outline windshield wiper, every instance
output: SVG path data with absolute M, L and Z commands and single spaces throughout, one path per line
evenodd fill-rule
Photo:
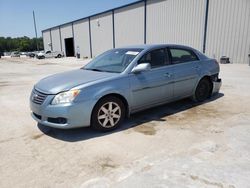
M 104 72 L 103 70 L 92 68 L 94 69 L 88 68 L 82 68 L 85 70 L 89 70 L 93 71 Z
M 117 71 L 105 70 L 105 72 L 115 73 L 119 73 L 121 72 Z
M 117 71 L 106 70 L 102 70 L 94 68 L 82 68 L 80 69 L 87 70 L 96 71 L 100 72 L 104 72 L 117 73 L 121 73 Z

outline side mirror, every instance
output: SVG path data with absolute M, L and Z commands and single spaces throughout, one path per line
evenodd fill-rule
M 148 63 L 143 63 L 139 64 L 133 68 L 131 72 L 134 73 L 138 73 L 150 70 L 151 69 L 151 65 Z

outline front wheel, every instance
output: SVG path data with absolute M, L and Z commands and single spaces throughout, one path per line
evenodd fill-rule
M 63 55 L 59 54 L 58 53 L 57 58 L 61 58 L 62 56 Z
M 91 126 L 95 129 L 102 131 L 108 131 L 112 130 L 116 128 L 123 122 L 125 115 L 125 107 L 123 103 L 119 98 L 111 96 L 109 96 L 100 100 L 96 105 L 93 110 L 92 115 L 91 122 Z
M 194 97 L 195 101 L 199 102 L 203 102 L 204 101 L 208 98 L 209 98 L 212 87 L 210 81 L 208 79 L 204 78 L 198 83 L 198 84 L 196 88 L 195 95 Z
M 37 56 L 38 59 L 45 59 L 45 56 Z

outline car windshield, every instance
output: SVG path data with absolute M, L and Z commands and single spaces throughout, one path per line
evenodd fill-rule
M 83 69 L 88 70 L 98 71 L 105 72 L 114 72 L 119 73 L 123 72 L 126 68 L 133 60 L 142 50 L 143 49 L 139 49 L 135 48 L 131 49 L 132 48 L 127 49 L 123 48 L 125 49 L 115 49 L 105 52 L 94 59 L 89 63 L 85 66 L 84 65 Z

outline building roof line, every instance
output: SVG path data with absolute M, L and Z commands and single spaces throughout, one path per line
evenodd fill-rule
M 46 29 L 42 30 L 42 32 L 48 31 L 59 27 L 60 25 L 60 27 L 80 21 L 93 17 L 103 14 L 111 12 L 112 14 L 112 10 L 113 11 L 124 8 L 134 5 L 139 4 L 147 0 L 139 0 L 128 4 L 126 4 L 121 6 L 106 10 L 102 12 L 101 12 L 88 16 L 78 19 L 68 22 L 54 26 Z

